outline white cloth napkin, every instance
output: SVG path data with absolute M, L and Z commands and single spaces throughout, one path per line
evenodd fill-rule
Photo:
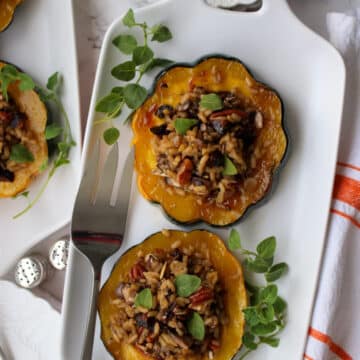
M 54 310 L 47 302 L 24 289 L 19 288 L 11 282 L 5 281 L 0 281 L 0 349 L 0 360 L 60 360 L 60 314 Z
M 360 286 L 359 275 L 360 267 L 359 263 L 360 253 L 360 108 L 359 104 L 360 86 L 359 80 L 360 62 L 359 52 L 360 44 L 360 7 L 351 14 L 331 13 L 327 14 L 327 27 L 330 41 L 343 55 L 347 69 L 347 87 L 338 163 L 336 174 L 327 243 L 323 262 L 321 274 L 305 356 L 307 360 L 330 359 L 360 359 Z

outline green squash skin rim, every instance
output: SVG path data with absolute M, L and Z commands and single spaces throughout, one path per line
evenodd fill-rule
M 6 31 L 12 24 L 14 20 L 15 14 L 19 7 L 20 6 L 22 5 L 23 1 L 20 2 L 20 3 L 15 6 L 12 16 L 10 20 L 6 26 L 1 30 L 0 29 L 0 33 L 2 33 Z
M 107 284 L 111 277 L 116 267 L 123 256 L 136 247 L 144 243 L 149 240 L 154 236 L 162 232 L 160 231 L 150 234 L 142 241 L 130 247 L 123 252 L 116 261 L 111 270 L 110 274 L 107 279 L 102 286 L 100 290 L 101 291 L 103 287 Z M 205 232 L 217 236 L 224 244 L 224 246 L 229 254 L 235 258 L 242 268 L 243 266 L 238 258 L 229 250 L 224 241 L 220 236 L 206 229 L 195 229 L 187 231 L 176 229 L 167 229 L 171 232 L 173 231 L 180 232 L 184 232 L 189 234 L 196 231 Z M 100 322 L 100 338 L 106 350 L 113 359 L 116 359 L 109 350 L 105 343 L 103 339 L 103 331 L 100 311 L 99 309 L 99 305 L 97 305 L 97 311 L 99 316 Z M 242 343 L 241 346 L 230 360 L 236 360 L 240 356 L 239 353 L 243 347 Z M 154 358 L 144 355 L 142 355 L 150 359 L 150 360 Z M 245 292 L 248 297 L 248 293 L 245 286 Z M 244 331 L 245 329 L 246 323 L 244 319 Z M 245 277 L 244 280 L 245 283 Z M 244 277 L 244 272 L 243 275 Z
M 156 76 L 145 100 L 144 103 L 155 93 L 157 84 L 165 73 L 173 68 L 182 67 L 192 68 L 207 60 L 215 58 L 228 60 L 237 62 L 241 64 L 255 81 L 277 95 L 280 101 L 282 114 L 281 124 L 286 140 L 286 147 L 283 156 L 275 170 L 273 170 L 270 183 L 262 198 L 256 202 L 249 205 L 240 217 L 232 222 L 224 225 L 212 224 L 201 219 L 196 219 L 189 221 L 180 221 L 172 217 L 164 208 L 160 203 L 153 200 L 147 200 L 157 207 L 161 207 L 163 213 L 169 221 L 176 225 L 183 226 L 192 226 L 203 223 L 215 228 L 226 228 L 237 224 L 246 219 L 254 210 L 268 202 L 278 186 L 280 172 L 281 172 L 288 160 L 290 145 L 290 138 L 287 126 L 285 120 L 285 110 L 283 101 L 279 94 L 276 90 L 264 83 L 257 80 L 244 62 L 233 56 L 215 53 L 216 54 L 209 54 L 201 57 L 193 62 L 177 62 L 166 67 L 159 72 Z M 136 146 L 135 148 L 135 154 L 136 152 Z

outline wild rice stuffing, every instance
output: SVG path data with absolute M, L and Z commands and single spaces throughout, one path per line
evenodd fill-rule
M 172 251 L 166 252 L 160 249 L 139 258 L 138 262 L 133 266 L 125 282 L 120 283 L 116 291 L 117 298 L 112 302 L 117 306 L 117 311 L 110 320 L 110 325 L 114 341 L 118 342 L 123 341 L 133 345 L 142 352 L 147 354 L 156 359 L 176 360 L 196 353 L 204 355 L 211 359 L 216 351 L 220 346 L 220 325 L 226 323 L 226 319 L 223 309 L 223 291 L 218 278 L 218 274 L 211 264 L 209 260 L 190 248 L 179 249 L 174 247 Z M 180 291 L 178 281 L 185 274 L 190 274 L 199 280 L 197 286 L 189 296 L 179 296 Z M 194 338 L 189 325 L 189 320 L 195 314 L 201 317 L 205 332 L 202 340 Z M 137 303 L 137 298 L 144 289 L 151 290 L 152 306 L 147 308 Z
M 27 130 L 25 125 L 27 118 L 25 114 L 19 111 L 15 103 L 10 98 L 7 102 L 0 92 L 0 182 L 13 182 L 15 178 L 14 172 L 25 165 L 16 162 L 10 159 L 11 151 L 12 146 L 19 143 L 28 144 L 34 141 L 29 130 Z
M 201 99 L 209 93 L 202 87 L 195 87 L 192 91 L 183 95 L 181 101 L 175 108 L 166 104 L 161 105 L 154 114 L 165 122 L 160 125 L 152 127 L 150 131 L 156 135 L 153 145 L 157 158 L 157 167 L 153 173 L 163 177 L 167 183 L 180 191 L 190 192 L 217 203 L 222 204 L 236 193 L 241 191 L 241 185 L 246 179 L 251 178 L 251 170 L 256 167 L 257 158 L 254 154 L 254 143 L 260 131 L 263 127 L 263 117 L 262 113 L 250 107 L 247 102 L 238 95 L 231 92 L 221 92 L 214 94 L 221 99 L 221 108 L 214 111 L 201 107 Z M 184 134 L 180 133 L 176 127 L 176 121 L 184 121 L 181 119 L 192 119 L 193 125 L 188 128 Z M 231 174 L 226 168 L 226 162 L 231 163 L 233 167 Z

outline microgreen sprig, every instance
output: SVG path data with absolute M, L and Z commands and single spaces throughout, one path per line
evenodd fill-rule
M 22 91 L 31 90 L 34 88 L 35 84 L 30 76 L 17 70 L 17 68 L 9 64 L 7 64 L 0 69 L 0 87 L 1 93 L 4 97 L 7 102 L 9 100 L 8 95 L 8 88 L 11 83 L 19 82 L 19 89 Z
M 76 145 L 72 137 L 69 118 L 61 101 L 58 94 L 62 80 L 58 72 L 50 76 L 47 82 L 46 88 L 44 88 L 34 82 L 30 76 L 20 71 L 15 67 L 11 65 L 5 65 L 0 71 L 1 92 L 6 100 L 8 97 L 8 88 L 10 84 L 17 82 L 21 91 L 34 90 L 38 93 L 42 101 L 46 103 L 53 103 L 60 113 L 64 120 L 64 126 L 53 123 L 47 125 L 45 132 L 45 136 L 46 140 L 53 140 L 56 144 L 57 150 L 54 161 L 52 164 L 46 179 L 33 199 L 29 201 L 27 206 L 13 217 L 15 219 L 29 211 L 37 202 L 45 191 L 50 181 L 59 167 L 70 163 L 69 156 L 70 149 Z M 17 161 L 34 161 L 32 154 L 28 154 L 24 149 L 19 147 L 13 150 L 13 156 L 16 156 Z M 40 166 L 39 172 L 43 172 L 48 166 L 48 160 Z M 21 194 L 29 199 L 29 192 L 27 191 Z
M 285 328 L 286 324 L 285 316 L 287 304 L 278 294 L 278 287 L 273 283 L 288 271 L 288 265 L 284 262 L 273 265 L 276 248 L 276 238 L 273 236 L 265 239 L 258 244 L 255 251 L 251 251 L 243 248 L 241 242 L 239 233 L 234 229 L 232 229 L 228 239 L 228 246 L 231 251 L 239 251 L 245 258 L 244 264 L 245 268 L 248 272 L 260 273 L 264 275 L 265 285 L 260 286 L 254 285 L 246 280 L 246 288 L 249 295 L 249 306 L 243 309 L 246 325 L 245 332 L 243 336 L 243 343 L 246 349 L 242 354 L 238 360 L 244 359 L 248 354 L 257 349 L 259 345 L 266 344 L 273 347 L 277 347 L 280 341 L 277 335 Z
M 164 24 L 159 24 L 149 27 L 146 22 L 140 23 L 136 21 L 133 10 L 129 9 L 122 21 L 125 26 L 129 28 L 140 28 L 143 33 L 143 44 L 139 44 L 137 39 L 131 34 L 121 34 L 113 39 L 112 44 L 125 55 L 131 55 L 131 60 L 128 60 L 114 67 L 111 71 L 112 76 L 117 79 L 124 82 L 132 82 L 122 87 L 115 87 L 105 96 L 98 101 L 95 109 L 97 112 L 104 113 L 104 117 L 94 122 L 95 125 L 109 122 L 110 126 L 103 132 L 103 138 L 106 144 L 113 145 L 118 139 L 120 135 L 120 130 L 113 124 L 113 119 L 119 116 L 126 105 L 133 112 L 145 101 L 148 91 L 140 83 L 142 76 L 156 67 L 162 67 L 172 64 L 171 60 L 160 58 L 156 58 L 154 52 L 149 45 L 149 41 L 166 42 L 172 38 L 171 31 Z M 126 120 L 131 118 L 132 112 Z

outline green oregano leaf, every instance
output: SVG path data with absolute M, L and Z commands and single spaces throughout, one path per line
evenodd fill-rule
M 197 312 L 193 312 L 187 322 L 187 329 L 191 336 L 197 340 L 202 341 L 205 337 L 205 327 L 204 322 L 202 318 Z
M 254 259 L 246 258 L 244 262 L 244 265 L 248 271 L 256 273 L 266 273 L 271 265 L 265 260 L 259 257 L 257 257 Z
M 119 87 L 116 87 L 112 88 L 111 93 L 117 94 L 122 96 L 121 97 L 123 96 L 123 89 L 125 88 L 121 87 L 117 86 Z
M 48 79 L 47 84 L 46 86 L 48 90 L 53 91 L 55 91 L 59 84 L 59 74 L 60 73 L 56 72 L 55 73 L 51 75 Z
M 265 303 L 272 304 L 274 304 L 277 298 L 277 296 L 278 290 L 276 285 L 272 284 L 271 284 L 267 286 L 260 292 L 260 300 Z
M 62 153 L 66 154 L 69 150 L 71 146 L 72 145 L 67 142 L 64 142 L 62 141 L 57 144 L 58 148 L 58 150 Z
M 58 167 L 63 166 L 69 164 L 70 162 L 67 158 L 63 158 L 63 157 L 61 158 L 56 160 L 54 164 L 55 168 L 60 168 Z
M 171 39 L 172 39 L 172 34 L 168 27 L 164 25 L 160 24 L 155 26 L 151 29 L 151 30 L 153 34 L 151 41 L 165 42 Z
M 137 65 L 141 65 L 146 63 L 152 59 L 154 55 L 153 51 L 147 46 L 138 46 L 140 47 L 136 47 L 133 52 L 133 62 Z
M 250 326 L 253 326 L 259 323 L 260 321 L 258 315 L 257 308 L 254 306 L 249 306 L 251 307 L 246 307 L 246 308 L 242 310 L 244 314 L 246 323 Z
M 132 27 L 136 25 L 133 9 L 129 9 L 127 13 L 125 15 L 122 21 L 124 25 L 128 27 Z
M 280 340 L 279 338 L 271 337 L 262 337 L 261 335 L 260 339 L 261 343 L 267 344 L 268 345 L 272 347 L 278 347 L 279 345 Z
M 7 89 L 10 83 L 12 82 L 11 79 L 10 79 L 6 77 L 2 77 L 0 80 L 1 80 L 1 92 L 7 102 L 8 100 L 8 96 Z
M 249 332 L 245 332 L 242 339 L 243 341 L 244 346 L 252 350 L 256 350 L 258 346 L 256 342 L 255 344 L 255 336 Z
M 228 246 L 231 251 L 233 251 L 237 250 L 241 248 L 241 242 L 239 232 L 235 229 L 231 229 L 230 234 L 228 240 Z
M 250 304 L 251 306 L 255 306 L 259 304 L 260 302 L 260 289 L 254 292 L 250 295 Z
M 137 41 L 135 37 L 131 35 L 120 35 L 116 37 L 115 37 L 112 42 L 114 46 L 116 46 L 119 50 L 125 54 L 132 54 L 134 50 L 137 46 Z
M 19 89 L 22 91 L 26 91 L 34 89 L 35 85 L 35 84 L 31 77 L 28 75 L 24 73 L 20 73 L 19 72 L 18 77 L 20 81 L 19 85 Z
M 273 282 L 277 280 L 283 275 L 285 274 L 288 269 L 288 265 L 286 263 L 282 262 L 283 263 L 279 263 L 272 266 L 265 275 L 265 278 L 267 282 Z
M 238 171 L 236 167 L 232 161 L 229 157 L 225 155 L 224 160 L 225 158 L 224 168 L 222 172 L 223 175 L 226 176 L 232 176 L 238 174 Z
M 132 61 L 127 61 L 114 67 L 111 71 L 112 77 L 113 75 L 116 79 L 124 81 L 128 81 L 132 80 L 135 76 L 136 68 L 136 64 Z
M 115 111 L 119 104 L 123 99 L 123 95 L 116 92 L 111 92 L 110 94 L 100 99 L 97 103 L 95 108 L 97 112 L 107 113 L 111 113 Z
M 54 93 L 50 93 L 46 90 L 40 87 L 36 87 L 35 89 L 40 98 L 42 102 L 46 102 L 50 100 L 53 100 L 55 95 Z
M 263 304 L 258 310 L 258 317 L 261 323 L 267 324 L 268 323 L 273 321 L 274 320 L 275 312 L 273 306 L 270 304 Z
M 12 199 L 17 199 L 21 197 L 28 198 L 28 197 L 30 193 L 29 191 L 25 191 L 20 193 L 19 193 L 13 196 L 12 195 Z
M 187 297 L 191 295 L 198 290 L 201 284 L 201 280 L 198 276 L 186 274 L 181 274 L 176 277 L 175 282 L 176 289 L 177 293 L 177 295 L 183 297 Z
M 125 86 L 123 91 L 124 97 L 125 102 L 130 109 L 137 109 L 145 100 L 147 96 L 147 91 L 144 87 L 137 84 L 130 84 L 126 86 Z
M 278 295 L 273 305 L 275 312 L 278 315 L 282 314 L 286 309 L 287 308 L 287 304 L 284 299 L 283 299 L 279 296 Z
M 222 100 L 219 95 L 218 95 L 214 93 L 210 93 L 212 94 L 207 94 L 202 96 L 200 103 L 200 107 L 207 110 L 211 110 L 214 111 L 219 110 L 223 108 L 223 104 Z
M 103 136 L 104 140 L 107 145 L 112 145 L 116 143 L 120 136 L 120 131 L 115 127 L 110 127 L 104 131 Z
M 48 158 L 46 159 L 42 162 L 42 163 L 39 168 L 40 173 L 41 172 L 45 171 L 48 166 L 49 162 Z
M 259 291 L 260 288 L 259 287 L 252 284 L 245 280 L 245 286 L 247 291 L 251 293 L 255 293 L 255 292 Z
M 197 119 L 183 118 L 176 118 L 174 122 L 174 126 L 177 133 L 181 135 L 184 135 L 185 133 L 199 122 Z
M 0 71 L 5 75 L 10 75 L 8 76 L 16 77 L 18 75 L 18 71 L 15 66 L 14 66 L 10 64 L 6 64 Z
M 269 335 L 275 331 L 277 327 L 275 323 L 273 321 L 272 323 L 264 324 L 260 323 L 251 327 L 251 331 L 254 335 L 261 336 Z
M 146 288 L 144 289 L 138 293 L 135 299 L 135 306 L 140 307 L 138 306 L 143 307 L 147 309 L 151 309 L 153 305 L 153 299 L 151 291 L 149 288 Z
M 10 156 L 10 160 L 11 160 L 17 163 L 24 163 L 33 162 L 34 160 L 34 156 L 23 144 L 19 143 L 14 145 L 11 148 Z
M 273 257 L 276 249 L 276 238 L 273 236 L 272 236 L 265 239 L 259 243 L 256 249 L 259 256 L 265 259 L 267 259 Z
M 57 137 L 63 132 L 63 128 L 54 123 L 52 123 L 47 126 L 45 130 L 45 136 L 46 140 L 50 140 L 55 138 Z
M 147 63 L 142 65 L 141 70 L 144 73 L 146 73 L 152 70 L 157 67 L 165 67 L 170 65 L 174 63 L 172 60 L 161 58 L 154 58 L 147 62 Z
M 7 91 L 10 84 L 14 82 L 19 81 L 19 89 L 22 91 L 32 90 L 35 86 L 34 82 L 30 76 L 17 70 L 14 66 L 7 64 L 0 69 L 0 73 L 1 93 L 8 102 L 8 95 Z

